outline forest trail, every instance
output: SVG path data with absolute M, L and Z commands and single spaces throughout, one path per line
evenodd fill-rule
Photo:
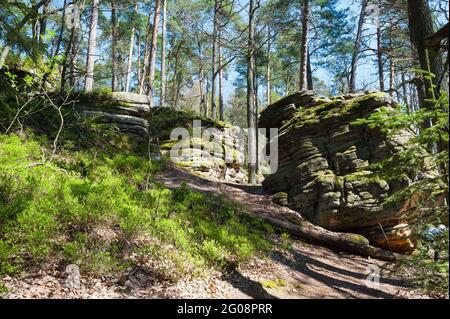
M 66 281 L 68 276 L 63 266 L 50 264 L 30 269 L 16 277 L 7 276 L 2 280 L 10 291 L 4 298 L 194 298 L 224 298 L 229 299 L 270 298 L 321 298 L 416 298 L 423 297 L 406 281 L 388 274 L 393 264 L 374 259 L 343 253 L 339 253 L 323 247 L 306 243 L 299 240 L 293 240 L 289 247 L 282 248 L 281 235 L 272 235 L 276 249 L 266 257 L 254 257 L 246 264 L 225 272 L 211 270 L 201 277 L 185 278 L 175 283 L 159 281 L 152 273 L 140 268 L 128 269 L 125 274 L 118 277 L 107 275 L 96 279 L 82 273 L 80 280 L 81 287 L 76 289 L 69 288 Z M 192 189 L 211 194 L 222 194 L 234 201 L 247 207 L 249 212 L 260 215 L 279 216 L 290 211 L 288 208 L 279 206 L 272 202 L 270 196 L 264 194 L 259 186 L 253 186 L 224 184 L 207 180 L 170 165 L 158 173 L 156 179 L 172 189 L 181 186 L 183 182 Z M 378 266 L 381 271 L 379 286 L 366 286 L 365 280 L 369 271 L 368 266 Z
M 242 269 L 222 278 L 220 296 L 227 298 L 408 298 L 412 295 L 417 297 L 408 284 L 403 280 L 391 277 L 387 273 L 393 264 L 349 254 L 336 252 L 323 247 L 295 240 L 288 251 L 276 251 L 266 260 L 259 260 Z M 173 165 L 172 164 L 156 176 L 157 180 L 164 183 L 169 188 L 177 188 L 184 183 L 191 188 L 198 191 L 214 194 L 220 194 L 233 201 L 246 207 L 250 213 L 284 219 L 285 213 L 294 213 L 289 208 L 277 205 L 271 199 L 270 195 L 265 194 L 260 186 L 229 184 L 211 181 L 195 175 Z M 372 264 L 381 268 L 381 276 L 379 286 L 375 287 L 366 285 L 365 280 Z

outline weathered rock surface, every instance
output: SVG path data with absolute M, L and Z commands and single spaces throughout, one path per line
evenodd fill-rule
M 168 159 L 174 161 L 178 165 L 196 174 L 212 180 L 243 184 L 247 182 L 247 172 L 244 166 L 244 145 L 238 145 L 234 143 L 238 133 L 232 127 L 220 122 L 193 114 L 175 110 L 171 108 L 154 108 L 150 110 L 147 96 L 132 93 L 118 92 L 100 94 L 86 94 L 74 96 L 75 108 L 78 113 L 96 122 L 117 127 L 120 132 L 133 134 L 146 141 L 150 134 L 152 150 L 156 148 Z M 184 148 L 193 148 L 192 153 L 197 156 L 193 160 L 192 156 L 186 157 L 182 154 L 171 156 L 170 150 L 178 142 L 171 139 L 170 133 L 176 128 L 188 129 L 192 137 L 183 144 Z M 193 139 L 192 128 L 194 120 L 201 121 L 202 132 L 208 128 L 214 137 L 209 141 Z M 226 155 L 231 153 L 232 161 L 227 160 Z M 258 176 L 261 182 L 263 176 Z
M 248 175 L 245 165 L 245 145 L 236 141 L 242 141 L 240 135 L 242 132 L 237 128 L 211 119 L 188 113 L 179 111 L 169 108 L 162 108 L 149 115 L 150 130 L 151 134 L 160 140 L 161 153 L 179 166 L 198 175 L 214 181 L 242 184 L 247 183 L 248 179 Z M 175 128 L 183 128 L 188 130 L 190 135 L 189 139 L 182 142 L 171 138 L 170 133 Z M 201 121 L 200 137 L 195 137 L 193 130 L 193 121 Z M 185 152 L 180 150 L 179 154 L 170 153 L 170 151 L 175 144 L 179 147 L 185 148 Z M 258 176 L 260 182 L 263 176 Z M 209 133 L 204 135 L 207 129 Z
M 369 164 L 381 160 L 405 145 L 406 141 L 413 136 L 413 132 L 406 131 L 398 137 L 388 139 L 378 130 L 350 124 L 356 119 L 366 117 L 381 107 L 395 107 L 395 102 L 388 96 L 382 93 L 361 93 L 328 99 L 316 97 L 312 91 L 302 91 L 284 98 L 271 105 L 261 113 L 259 125 L 266 128 L 273 127 L 279 128 L 279 163 L 277 172 L 266 177 L 263 183 L 263 187 L 273 193 L 283 192 L 287 193 L 287 205 L 300 213 L 314 223 L 329 230 L 362 234 L 373 244 L 392 251 L 406 253 L 414 248 L 414 235 L 411 229 L 414 207 L 408 202 L 387 207 L 382 201 L 392 192 L 399 189 L 402 185 L 391 185 L 383 180 L 369 182 L 364 179 L 365 169 Z
M 99 123 L 111 124 L 116 126 L 123 132 L 135 134 L 146 139 L 148 132 L 148 121 L 144 118 L 149 111 L 149 102 L 147 96 L 133 93 L 117 92 L 104 94 L 85 94 L 73 97 L 77 111 L 81 114 L 94 120 Z

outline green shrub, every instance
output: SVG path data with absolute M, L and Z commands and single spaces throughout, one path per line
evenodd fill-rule
M 9 243 L 0 239 L 0 276 L 2 275 L 14 273 L 17 269 L 18 268 L 14 266 L 12 262 L 13 257 L 15 253 L 15 247 Z
M 32 136 L 25 139 L 12 135 L 8 136 L 0 135 L 0 275 L 28 265 L 20 262 L 22 256 L 36 264 L 53 259 L 78 264 L 82 271 L 98 275 L 121 270 L 131 263 L 144 263 L 151 266 L 153 271 L 162 277 L 174 281 L 186 275 L 200 275 L 210 267 L 222 268 L 231 261 L 237 263 L 246 261 L 253 255 L 269 251 L 271 246 L 266 233 L 274 231 L 264 223 L 242 215 L 242 208 L 220 196 L 210 196 L 189 189 L 186 185 L 174 190 L 163 188 L 152 182 L 152 175 L 160 168 L 157 163 L 149 162 L 146 155 L 134 154 L 111 145 L 103 148 L 68 142 L 67 136 L 62 138 L 61 145 L 67 145 L 52 162 L 42 161 L 42 153 L 49 142 Z M 98 229 L 106 229 L 112 238 L 98 233 Z M 146 177 L 150 178 L 150 189 L 146 187 Z M 141 238 L 147 239 L 140 245 Z
M 30 254 L 35 259 L 41 260 L 48 255 L 52 248 L 56 237 L 59 224 L 54 217 L 49 214 L 32 210 L 27 210 L 18 215 L 16 233 L 18 240 L 22 245 L 23 252 Z

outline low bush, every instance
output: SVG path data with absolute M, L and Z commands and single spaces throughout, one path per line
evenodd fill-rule
M 34 265 L 52 262 L 77 263 L 82 271 L 96 275 L 113 273 L 133 265 L 150 265 L 153 272 L 162 278 L 176 280 L 186 275 L 198 275 L 210 267 L 217 268 L 246 261 L 252 256 L 269 251 L 271 246 L 268 236 L 271 227 L 242 215 L 242 208 L 218 196 L 207 196 L 183 186 L 172 191 L 152 181 L 153 174 L 159 170 L 160 164 L 148 161 L 146 155 L 131 152 L 109 145 L 100 150 L 88 147 L 74 148 L 74 144 L 62 139 L 63 147 L 52 161 L 42 160 L 49 148 L 47 141 L 29 135 L 26 139 L 13 135 L 0 135 L 0 276 Z

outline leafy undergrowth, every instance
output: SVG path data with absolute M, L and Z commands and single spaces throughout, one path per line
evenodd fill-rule
M 172 191 L 154 181 L 153 177 L 163 164 L 149 161 L 145 154 L 129 150 L 120 143 L 111 144 L 99 141 L 99 135 L 94 132 L 95 136 L 84 137 L 85 144 L 81 146 L 75 140 L 62 137 L 59 152 L 50 160 L 51 144 L 44 138 L 33 137 L 33 134 L 17 135 L 0 135 L 0 278 L 7 274 L 16 274 L 33 267 L 43 267 L 49 263 L 65 266 L 73 263 L 78 264 L 82 273 L 97 276 L 118 273 L 129 267 L 147 267 L 154 275 L 163 280 L 176 281 L 185 276 L 201 276 L 210 268 L 223 269 L 248 261 L 251 257 L 271 250 L 271 243 L 268 236 L 273 230 L 258 220 L 250 219 L 242 214 L 242 208 L 220 197 L 206 195 L 191 190 L 184 186 Z M 105 142 L 112 136 L 103 135 Z

